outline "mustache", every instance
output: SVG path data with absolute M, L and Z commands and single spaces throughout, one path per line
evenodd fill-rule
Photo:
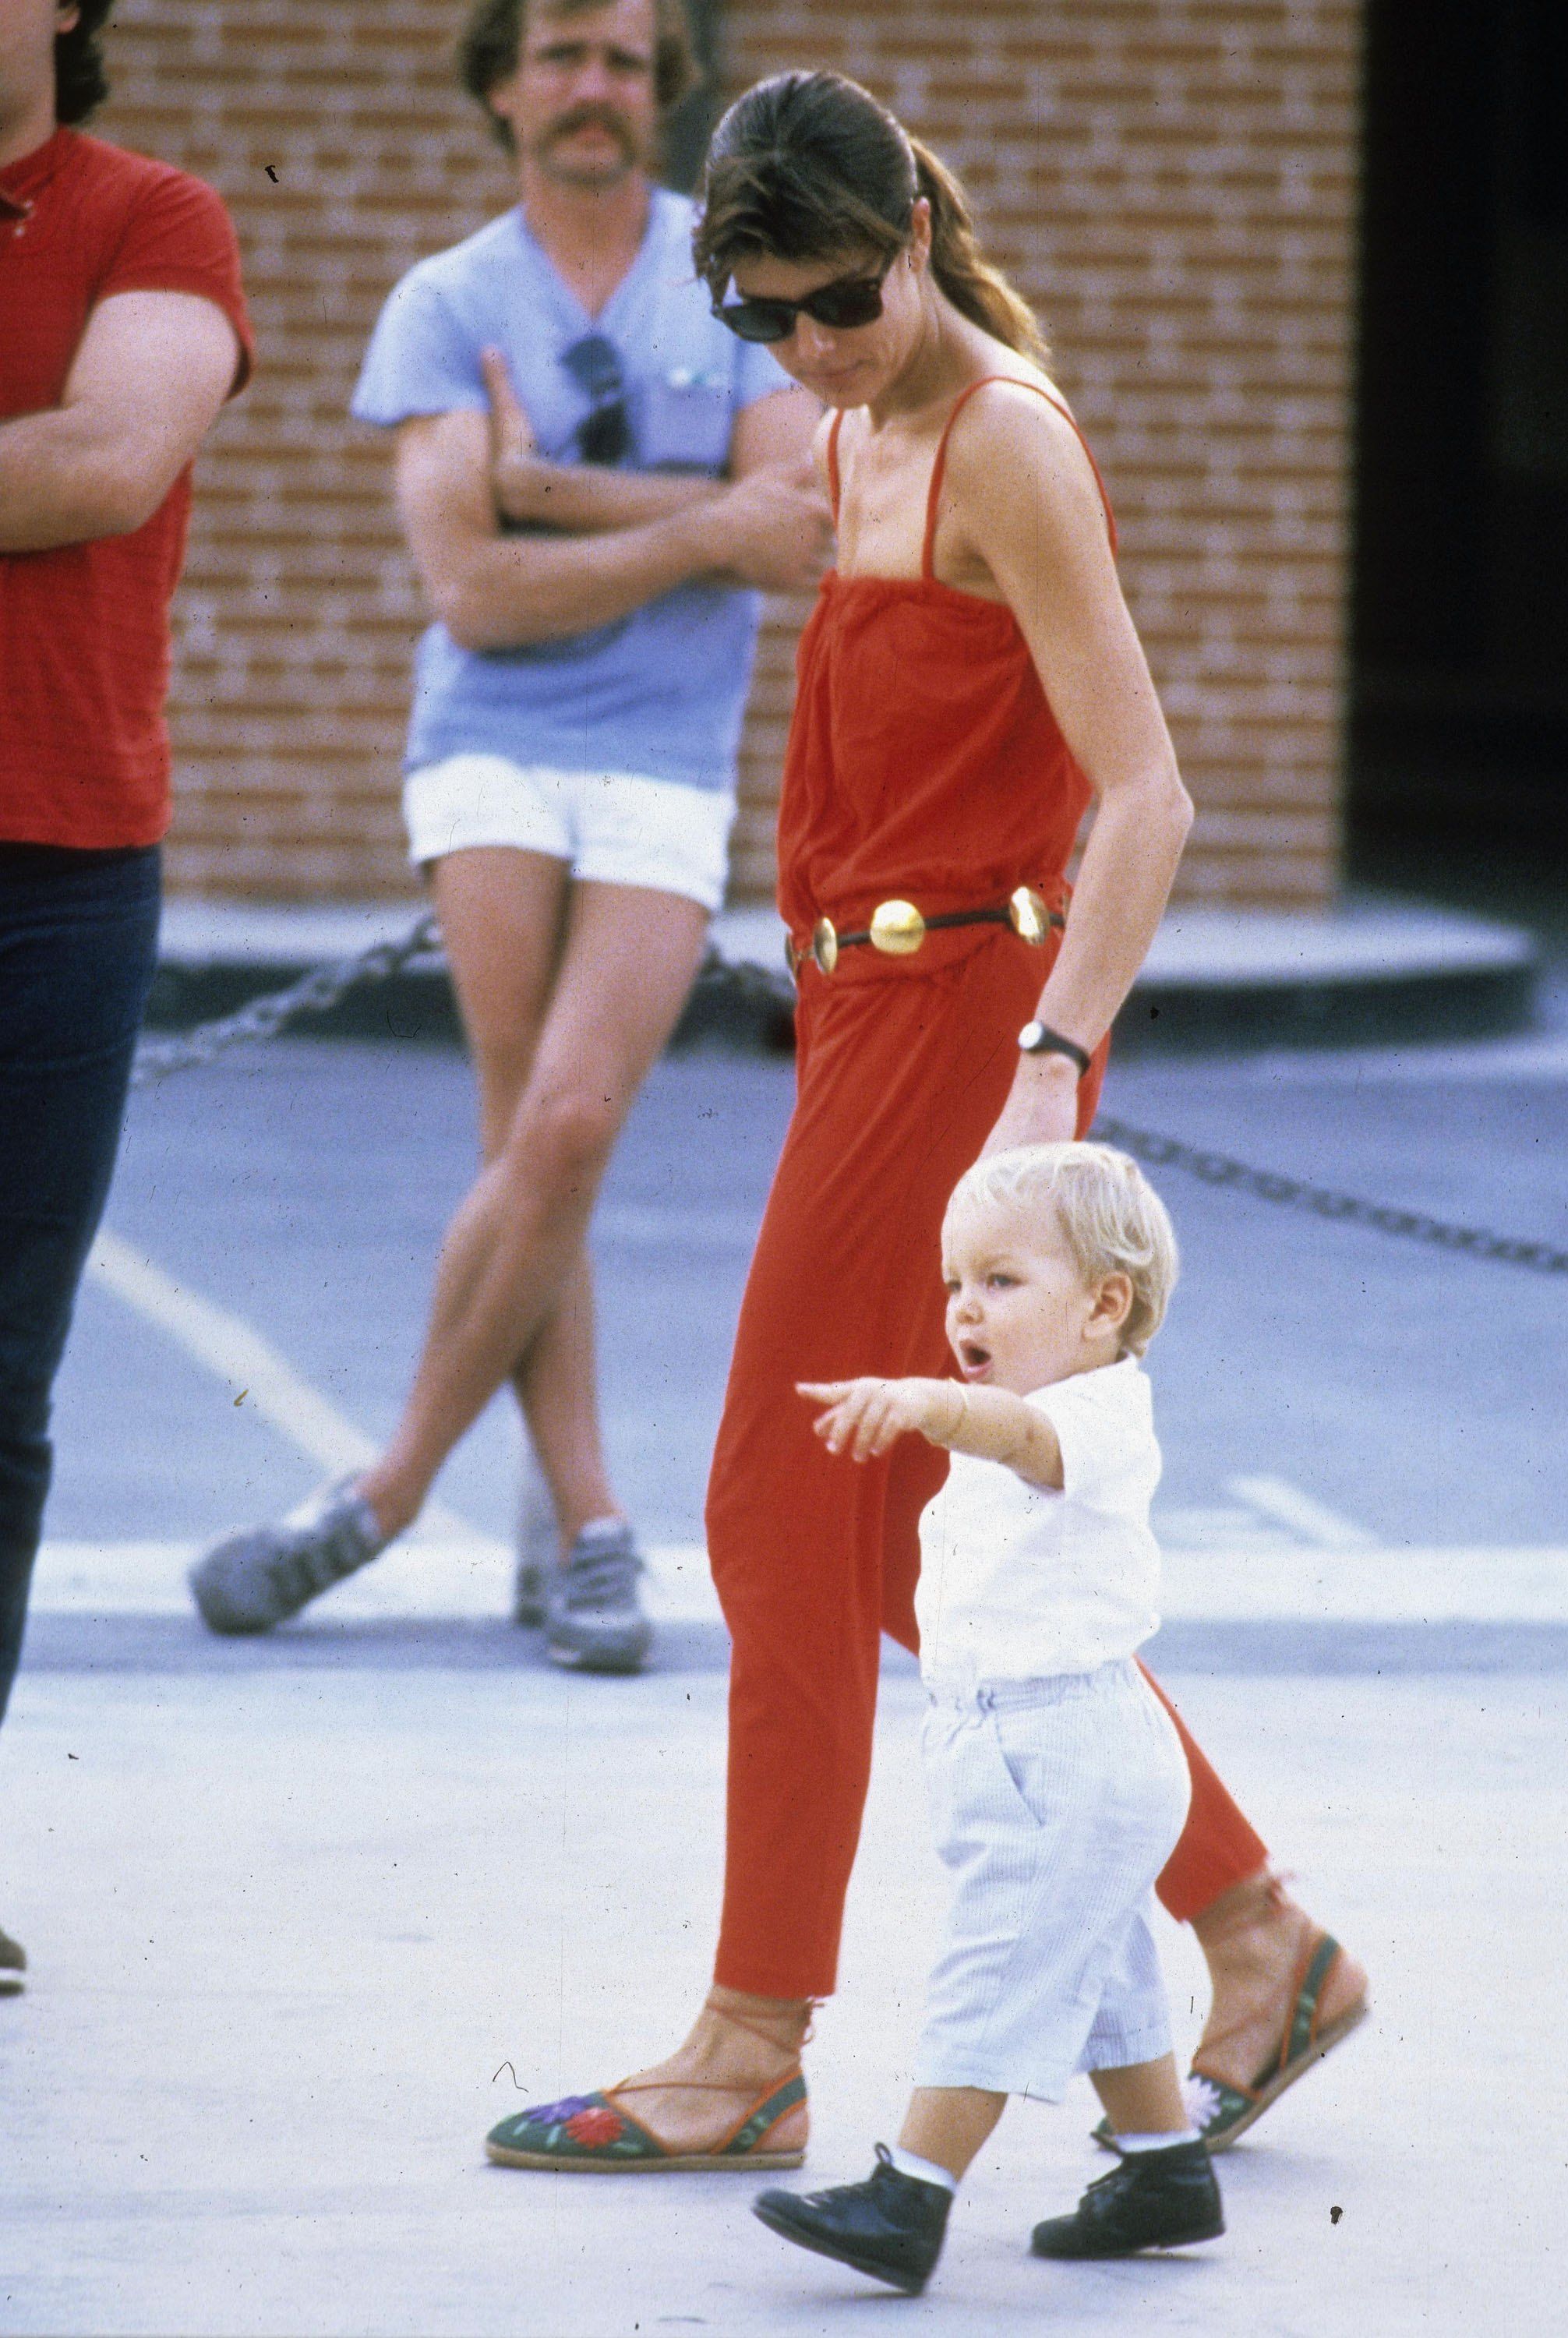
M 634 162 L 638 159 L 638 145 L 631 126 L 625 118 L 610 107 L 596 103 L 584 103 L 558 116 L 546 126 L 539 140 L 540 148 L 545 148 L 587 126 L 600 126 L 615 139 L 628 161 Z

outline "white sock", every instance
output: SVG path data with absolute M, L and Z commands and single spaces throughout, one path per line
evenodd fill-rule
M 907 2177 L 941 2187 L 950 2195 L 956 2195 L 959 2180 L 946 2168 L 896 2146 L 890 2148 L 891 2162 L 897 2171 Z
M 1152 2134 L 1117 2134 L 1114 2137 L 1116 2147 L 1123 2153 L 1134 2154 L 1169 2149 L 1198 2142 L 1201 2139 L 1197 2129 L 1190 2127 L 1183 2131 Z

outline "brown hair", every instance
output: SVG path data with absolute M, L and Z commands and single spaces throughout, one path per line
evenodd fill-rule
M 1041 362 L 1047 355 L 1037 320 L 1021 295 L 981 250 L 964 190 L 954 173 L 860 85 L 833 72 L 792 72 L 763 81 L 743 94 L 721 118 L 710 143 L 693 244 L 695 264 L 717 299 L 721 296 L 736 259 L 751 252 L 789 260 L 825 259 L 867 249 L 890 260 L 908 240 L 914 201 L 925 196 L 932 214 L 931 270 L 937 286 L 961 314 L 1024 358 Z
M 510 152 L 514 144 L 511 128 L 487 106 L 488 93 L 516 72 L 529 15 L 564 19 L 603 7 L 607 0 L 475 0 L 456 52 L 461 85 L 485 108 L 494 136 Z M 653 0 L 655 26 L 654 93 L 661 111 L 670 112 L 699 85 L 703 76 L 696 56 L 685 0 Z

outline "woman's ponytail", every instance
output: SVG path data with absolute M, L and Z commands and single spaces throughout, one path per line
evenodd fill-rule
M 1039 364 L 1047 361 L 1047 349 L 1034 313 L 1002 271 L 983 256 L 965 193 L 957 179 L 928 147 L 911 135 L 909 144 L 915 159 L 918 192 L 928 202 L 932 217 L 931 268 L 936 285 L 962 315 L 1025 358 Z
M 789 260 L 875 255 L 889 264 L 909 239 L 913 202 L 925 196 L 932 214 L 931 270 L 936 285 L 962 315 L 1028 360 L 1045 362 L 1045 346 L 1034 314 L 1006 277 L 982 254 L 965 192 L 954 173 L 867 91 L 836 73 L 785 73 L 756 84 L 730 108 L 713 133 L 704 178 L 702 205 L 693 239 L 694 261 L 719 300 L 737 257 L 767 252 Z

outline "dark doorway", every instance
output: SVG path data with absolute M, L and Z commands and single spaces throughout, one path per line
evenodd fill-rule
M 1369 0 L 1350 733 L 1349 830 L 1353 871 L 1370 876 L 1482 853 L 1568 867 L 1568 4 L 1549 0 Z

